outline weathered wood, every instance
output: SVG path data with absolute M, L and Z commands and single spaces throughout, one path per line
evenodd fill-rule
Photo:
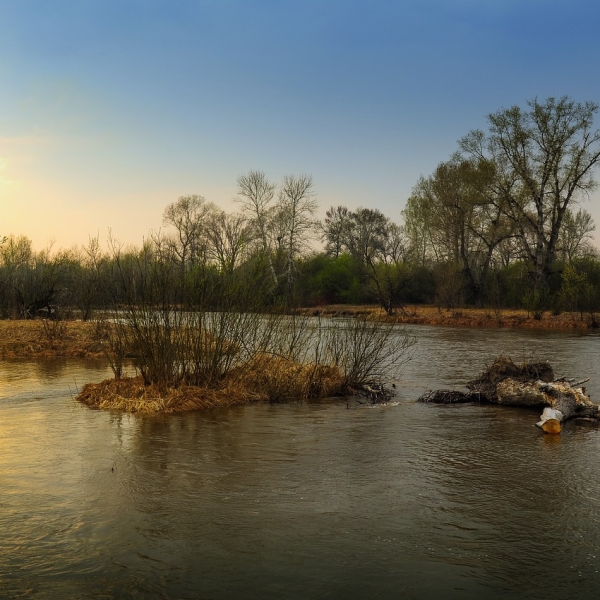
M 548 433 L 560 433 L 564 421 L 575 418 L 600 418 L 599 410 L 600 406 L 593 403 L 581 387 L 573 387 L 567 381 L 547 382 L 537 381 L 519 382 L 509 378 L 498 383 L 496 387 L 499 404 L 518 406 L 545 406 L 541 419 L 537 424 L 543 430 Z
M 501 356 L 485 369 L 481 375 L 475 379 L 468 382 L 465 386 L 473 393 L 478 393 L 483 398 L 489 402 L 494 403 L 498 401 L 497 394 L 497 384 L 509 378 L 513 380 L 522 382 L 540 380 L 544 382 L 551 382 L 554 378 L 553 370 L 550 364 L 546 361 L 530 363 L 516 364 L 508 357 Z
M 557 434 L 561 432 L 562 428 L 562 423 L 564 420 L 564 414 L 560 411 L 546 406 L 542 412 L 541 419 L 536 425 L 542 429 L 546 433 Z
M 467 393 L 455 390 L 441 389 L 443 390 L 432 390 L 422 395 L 418 398 L 417 402 L 443 404 L 476 402 L 480 400 L 480 395 L 469 392 Z
M 395 395 L 394 391 L 387 388 L 384 384 L 371 382 L 363 384 L 358 391 L 362 395 L 370 399 L 373 403 L 389 401 Z
M 452 390 L 437 390 L 428 392 L 419 398 L 418 402 L 437 403 L 490 402 L 505 405 L 544 408 L 538 425 L 545 433 L 561 433 L 563 421 L 578 418 L 600 420 L 600 405 L 593 403 L 581 385 L 589 380 L 563 377 L 554 381 L 553 369 L 548 362 L 526 363 L 516 366 L 511 359 L 501 356 L 476 379 L 467 383 L 468 393 Z

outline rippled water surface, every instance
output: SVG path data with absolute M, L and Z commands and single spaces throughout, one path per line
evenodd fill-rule
M 437 406 L 412 402 L 425 388 L 459 386 L 502 352 L 516 359 L 549 358 L 557 373 L 592 378 L 588 388 L 594 400 L 600 400 L 600 337 L 594 335 L 419 327 L 414 359 L 396 378 L 399 392 L 394 405 L 371 408 L 338 401 L 270 406 L 260 405 L 167 417 L 140 418 L 87 409 L 72 401 L 78 386 L 109 375 L 103 364 L 78 361 L 0 361 L 0 598 L 171 598 L 597 598 L 600 587 L 600 428 L 570 422 L 560 436 L 544 436 L 534 426 L 538 412 L 487 406 Z

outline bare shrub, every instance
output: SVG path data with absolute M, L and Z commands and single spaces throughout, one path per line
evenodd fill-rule
M 216 391 L 234 390 L 248 398 L 278 401 L 345 394 L 366 383 L 383 379 L 390 368 L 395 368 L 408 358 L 407 350 L 413 343 L 411 338 L 395 328 L 360 319 L 327 320 L 274 310 L 265 313 L 264 298 L 251 282 L 221 278 L 213 286 L 210 269 L 205 265 L 196 266 L 184 288 L 178 286 L 179 264 L 157 254 L 156 248 L 146 247 L 136 255 L 126 255 L 116 248 L 114 259 L 121 287 L 120 296 L 127 301 L 115 306 L 104 323 L 97 326 L 116 380 L 122 378 L 124 361 L 130 360 L 145 385 L 172 395 L 174 390 L 193 387 Z
M 392 371 L 397 372 L 411 357 L 410 349 L 415 343 L 415 338 L 394 325 L 382 324 L 362 318 L 333 321 L 323 345 L 324 362 L 339 368 L 343 378 L 341 386 L 344 391 L 359 388 L 367 383 L 386 379 Z

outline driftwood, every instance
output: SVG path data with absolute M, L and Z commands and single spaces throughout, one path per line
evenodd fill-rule
M 359 389 L 355 390 L 355 393 L 359 396 L 366 398 L 373 404 L 390 401 L 388 400 L 395 396 L 395 391 L 391 390 L 381 383 L 370 382 L 362 385 Z M 365 402 L 361 402 L 357 400 L 360 404 L 365 404 Z
M 560 433 L 564 421 L 577 418 L 600 420 L 600 405 L 594 404 L 586 394 L 584 388 L 580 386 L 588 380 L 578 381 L 574 379 L 561 378 L 555 380 L 552 368 L 547 362 L 535 363 L 514 364 L 510 358 L 500 357 L 476 379 L 467 383 L 468 392 L 449 390 L 439 390 L 427 392 L 417 400 L 421 402 L 446 403 L 469 402 L 492 403 L 505 405 L 543 408 L 542 416 L 537 424 L 545 433 Z
M 560 433 L 564 421 L 576 418 L 598 419 L 600 406 L 591 402 L 590 398 L 585 393 L 584 388 L 574 387 L 566 380 L 547 383 L 541 381 L 527 382 L 517 382 L 511 379 L 507 379 L 497 384 L 498 403 L 516 406 L 525 406 L 544 407 L 541 418 L 537 425 L 547 433 Z
M 445 404 L 458 403 L 476 402 L 480 400 L 479 394 L 469 392 L 467 393 L 455 390 L 440 389 L 442 390 L 432 390 L 422 395 L 418 400 L 419 402 Z

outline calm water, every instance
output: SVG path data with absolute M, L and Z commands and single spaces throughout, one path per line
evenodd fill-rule
M 543 436 L 534 426 L 538 413 L 499 407 L 418 405 L 411 401 L 427 388 L 459 386 L 502 351 L 517 360 L 549 358 L 558 374 L 593 378 L 588 387 L 593 399 L 600 400 L 600 336 L 594 335 L 414 327 L 419 339 L 414 359 L 397 378 L 399 392 L 395 405 L 371 408 L 337 401 L 312 404 L 262 405 L 169 417 L 140 418 L 89 410 L 71 399 L 80 385 L 109 375 L 102 364 L 79 361 L 0 362 L 0 598 L 516 598 L 597 598 L 600 587 L 600 428 L 569 423 L 561 436 Z

